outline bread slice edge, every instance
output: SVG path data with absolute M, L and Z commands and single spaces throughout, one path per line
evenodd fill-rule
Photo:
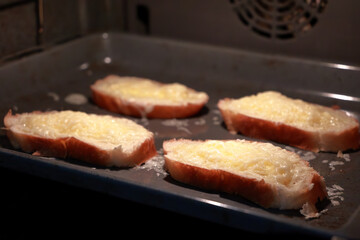
M 306 204 L 312 206 L 313 211 L 317 211 L 315 205 L 319 201 L 323 200 L 327 197 L 327 193 L 324 178 L 317 172 L 309 166 L 308 162 L 304 160 L 304 164 L 311 168 L 310 174 L 304 180 L 304 185 L 300 190 L 295 192 L 282 186 L 276 186 L 275 184 L 267 182 L 263 179 L 246 176 L 240 173 L 236 173 L 219 169 L 210 169 L 205 166 L 203 167 L 197 166 L 181 161 L 181 159 L 173 159 L 169 158 L 169 144 L 178 141 L 190 141 L 192 140 L 182 139 L 179 140 L 173 139 L 164 141 L 163 145 L 165 162 L 165 168 L 174 179 L 180 182 L 201 188 L 202 189 L 213 190 L 241 196 L 265 208 L 288 209 L 300 209 Z M 203 142 L 209 140 L 193 140 Z M 289 154 L 296 154 L 290 151 Z M 222 141 L 229 141 L 227 140 L 219 140 Z
M 112 112 L 136 117 L 155 118 L 165 119 L 178 118 L 186 118 L 192 116 L 196 114 L 205 106 L 209 99 L 208 95 L 203 99 L 195 103 L 188 102 L 185 100 L 183 104 L 154 104 L 149 102 L 138 100 L 131 99 L 127 99 L 121 96 L 115 97 L 105 93 L 98 88 L 97 86 L 102 84 L 113 77 L 119 77 L 115 75 L 109 75 L 104 78 L 96 81 L 90 87 L 92 94 L 92 98 L 95 103 L 102 108 Z M 161 85 L 164 83 L 157 82 L 153 80 L 147 79 L 148 80 L 155 82 Z M 195 91 L 195 90 L 186 86 L 189 91 Z
M 25 152 L 35 155 L 47 157 L 72 158 L 100 166 L 109 167 L 132 167 L 141 164 L 157 154 L 153 134 L 151 133 L 148 137 L 136 145 L 131 152 L 124 152 L 119 146 L 112 149 L 105 149 L 83 140 L 71 136 L 67 137 L 49 138 L 24 133 L 13 128 L 18 114 L 13 115 L 10 109 L 4 118 L 4 123 L 7 137 L 14 148 L 21 149 Z M 46 112 L 35 111 L 31 113 L 42 114 L 46 114 Z
M 259 139 L 270 140 L 307 150 L 315 152 L 323 151 L 334 152 L 359 149 L 360 145 L 360 141 L 359 124 L 355 118 L 354 120 L 357 124 L 344 130 L 339 132 L 327 131 L 321 132 L 302 129 L 279 122 L 275 122 L 270 120 L 253 117 L 237 112 L 233 112 L 223 107 L 223 104 L 227 101 L 232 101 L 228 98 L 226 98 L 218 101 L 217 105 L 220 111 L 225 124 L 229 131 L 234 134 L 239 133 Z

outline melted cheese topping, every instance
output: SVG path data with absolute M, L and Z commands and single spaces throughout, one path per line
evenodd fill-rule
M 145 101 L 153 103 L 168 104 L 178 104 L 195 103 L 207 100 L 208 97 L 206 93 L 202 92 L 197 92 L 188 88 L 184 85 L 178 83 L 164 84 L 154 81 L 148 79 L 144 79 L 132 77 L 118 77 L 114 76 L 110 79 L 106 79 L 103 84 L 98 85 L 99 89 L 107 94 L 117 97 L 121 97 L 130 101 L 138 100 Z
M 276 183 L 293 188 L 297 183 L 302 182 L 308 171 L 312 171 L 300 157 L 296 154 L 280 148 L 268 143 L 253 142 L 242 140 L 219 141 L 215 140 L 201 141 L 191 141 L 184 140 L 173 142 L 167 145 L 166 144 L 167 158 L 178 160 L 187 164 L 209 169 L 220 169 L 237 174 L 241 174 L 262 179 L 270 183 Z
M 234 112 L 239 112 L 254 117 L 287 124 L 293 126 L 312 130 L 335 129 L 346 127 L 350 124 L 354 124 L 354 121 L 351 117 L 347 116 L 345 112 L 306 102 L 299 99 L 291 99 L 277 92 L 270 91 L 234 100 L 233 100 L 228 104 L 227 108 Z
M 87 114 L 82 112 L 64 111 L 58 112 L 54 111 L 42 114 L 30 113 L 21 114 L 16 117 L 17 122 L 15 127 L 19 130 L 25 133 L 47 138 L 53 138 L 74 137 L 84 141 L 112 149 L 121 145 L 124 151 L 131 150 L 133 143 L 144 139 L 152 135 L 151 133 L 141 126 L 130 120 L 122 118 L 117 118 L 109 116 L 103 116 L 92 114 Z

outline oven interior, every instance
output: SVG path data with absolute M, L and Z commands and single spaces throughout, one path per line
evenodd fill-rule
M 264 234 L 304 234 L 308 236 L 330 238 L 334 236 L 352 239 L 359 237 L 360 195 L 356 193 L 360 187 L 360 151 L 345 152 L 346 158 L 340 158 L 334 153 L 314 153 L 294 148 L 289 148 L 305 158 L 325 179 L 330 199 L 319 206 L 324 212 L 318 219 L 306 220 L 296 211 L 285 211 L 264 209 L 241 198 L 221 193 L 202 190 L 179 183 L 171 179 L 162 167 L 162 141 L 173 138 L 210 139 L 248 139 L 240 134 L 235 135 L 228 133 L 216 106 L 218 99 L 226 97 L 239 97 L 266 90 L 276 90 L 293 97 L 329 106 L 336 105 L 359 119 L 360 115 L 360 97 L 359 34 L 356 23 L 360 20 L 356 10 L 360 3 L 354 0 L 337 1 L 331 0 L 242 0 L 214 1 L 108 0 L 104 1 L 94 0 L 8 0 L 0 3 L 0 74 L 2 83 L 0 113 L 4 116 L 10 109 L 14 112 L 57 110 L 71 109 L 93 113 L 117 115 L 99 108 L 92 102 L 89 86 L 98 79 L 110 74 L 145 77 L 164 82 L 180 82 L 209 94 L 211 100 L 198 115 L 187 119 L 157 120 L 131 118 L 155 133 L 155 141 L 159 156 L 154 164 L 147 164 L 131 169 L 103 168 L 82 163 L 75 160 L 37 157 L 12 148 L 3 129 L 0 138 L 1 167 L 48 180 L 112 196 L 119 201 L 124 200 L 214 223 L 241 231 Z M 81 96 L 81 102 L 71 100 L 73 96 Z M 273 143 L 285 148 L 283 144 Z

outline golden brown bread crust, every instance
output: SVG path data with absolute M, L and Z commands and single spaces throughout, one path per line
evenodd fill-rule
M 115 98 L 101 92 L 96 89 L 96 83 L 91 87 L 92 93 L 92 98 L 95 103 L 102 108 L 112 112 L 136 117 L 157 118 L 165 119 L 180 118 L 186 118 L 192 116 L 200 111 L 204 106 L 207 102 L 204 102 L 197 104 L 175 105 L 160 105 L 148 106 L 144 103 L 145 104 L 141 104 L 134 102 L 128 102 L 120 98 Z
M 313 185 L 312 189 L 309 191 L 305 191 L 303 195 L 303 199 L 306 199 L 306 203 L 307 202 L 314 206 L 317 202 L 322 200 L 328 197 L 327 190 L 326 192 L 326 187 L 325 183 L 324 178 L 317 173 L 315 174 L 313 174 L 313 178 L 312 178 L 311 182 Z
M 205 189 L 218 191 L 222 191 L 227 193 L 239 195 L 264 207 L 270 207 L 274 200 L 275 196 L 270 185 L 264 182 L 264 180 L 250 179 L 221 170 L 211 170 L 190 165 L 175 161 L 165 157 L 165 166 L 167 170 L 174 179 L 178 181 Z
M 104 150 L 98 147 L 82 141 L 74 137 L 58 138 L 53 139 L 51 138 L 45 138 L 14 131 L 10 130 L 11 124 L 11 118 L 16 118 L 17 114 L 13 116 L 10 110 L 4 118 L 4 124 L 6 128 L 6 133 L 11 143 L 15 148 L 19 148 L 26 152 L 41 156 L 48 157 L 68 158 L 72 158 L 87 162 L 96 165 L 110 167 L 110 166 L 129 167 L 139 165 L 157 154 L 153 138 L 146 139 L 131 155 L 125 156 L 121 159 L 114 159 L 112 155 L 113 151 Z M 34 113 L 40 113 L 42 112 L 34 111 Z
M 279 191 L 283 191 L 276 186 L 266 182 L 262 179 L 249 178 L 241 175 L 218 169 L 208 169 L 205 167 L 199 167 L 184 163 L 176 159 L 171 159 L 167 157 L 168 150 L 167 149 L 166 144 L 170 143 L 173 141 L 183 141 L 172 139 L 164 142 L 163 146 L 165 159 L 165 168 L 175 180 L 204 189 L 220 191 L 241 196 L 260 205 L 261 206 L 267 208 L 292 209 L 300 209 L 305 203 L 309 204 L 315 208 L 315 204 L 327 197 L 327 193 L 324 178 L 321 176 L 313 169 L 304 182 L 308 182 L 308 185 L 296 193 L 290 191 L 286 193 L 282 192 L 280 195 Z M 309 166 L 309 162 L 302 160 L 305 165 Z M 285 195 L 287 199 L 283 199 Z
M 252 117 L 239 113 L 234 113 L 221 107 L 223 101 L 229 101 L 230 99 L 226 98 L 221 100 L 217 103 L 226 126 L 229 131 L 235 133 L 239 132 L 245 135 L 259 139 L 270 140 L 277 142 L 282 143 L 303 149 L 315 152 L 324 151 L 328 151 L 332 152 L 343 151 L 351 149 L 355 150 L 360 147 L 360 142 L 359 125 L 349 129 L 340 133 L 334 133 L 330 132 L 326 133 L 320 133 L 308 131 L 281 123 Z

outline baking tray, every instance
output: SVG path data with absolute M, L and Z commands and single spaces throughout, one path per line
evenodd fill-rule
M 3 129 L 0 136 L 0 166 L 28 173 L 75 186 L 109 194 L 113 196 L 199 218 L 252 232 L 282 234 L 304 234 L 316 237 L 326 237 L 337 236 L 351 239 L 360 237 L 360 193 L 360 151 L 345 152 L 341 158 L 335 153 L 314 153 L 275 143 L 274 144 L 298 153 L 306 159 L 325 179 L 330 198 L 318 205 L 323 212 L 318 219 L 307 220 L 296 210 L 284 211 L 262 208 L 240 197 L 212 191 L 206 191 L 176 182 L 163 170 L 162 145 L 163 140 L 175 138 L 208 139 L 251 139 L 239 134 L 230 134 L 226 129 L 216 106 L 218 100 L 224 97 L 239 97 L 266 90 L 278 90 L 289 96 L 330 106 L 337 105 L 359 119 L 360 113 L 360 96 L 358 88 L 360 76 L 359 67 L 330 62 L 270 55 L 223 47 L 117 33 L 103 33 L 83 37 L 4 64 L 0 68 L 0 115 L 5 116 L 9 109 L 16 113 L 38 110 L 78 110 L 91 113 L 116 115 L 98 107 L 92 102 L 89 86 L 96 80 L 110 74 L 145 77 L 164 82 L 180 82 L 198 90 L 207 92 L 211 100 L 200 113 L 188 119 L 171 119 L 167 120 L 131 118 L 155 133 L 155 141 L 159 155 L 143 165 L 135 168 L 104 168 L 72 160 L 39 157 L 12 149 Z

